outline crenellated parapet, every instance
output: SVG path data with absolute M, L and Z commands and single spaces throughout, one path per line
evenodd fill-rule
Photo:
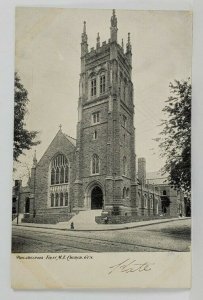
M 133 86 L 131 78 L 132 68 L 132 50 L 130 38 L 130 34 L 128 33 L 126 48 L 125 50 L 123 38 L 120 45 L 117 36 L 118 29 L 117 24 L 117 19 L 115 11 L 114 9 L 110 22 L 110 38 L 106 41 L 101 42 L 100 34 L 97 32 L 96 43 L 96 47 L 88 48 L 87 39 L 88 41 L 86 26 L 86 22 L 84 22 L 81 46 L 81 65 L 79 97 L 80 101 L 80 106 L 86 105 L 87 101 L 89 103 L 97 99 L 97 100 L 102 99 L 111 95 L 120 99 L 124 109 L 128 109 L 132 113 L 134 112 L 133 97 Z M 108 106 L 111 106 L 110 102 Z

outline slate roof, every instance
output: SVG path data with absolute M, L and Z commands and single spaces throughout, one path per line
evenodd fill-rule
M 76 139 L 75 139 L 72 137 L 71 137 L 68 135 L 64 133 L 65 137 L 75 146 L 76 146 Z

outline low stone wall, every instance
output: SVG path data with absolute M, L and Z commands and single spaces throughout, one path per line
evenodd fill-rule
M 23 219 L 22 218 L 22 223 L 31 223 L 48 224 L 57 224 L 59 222 L 68 222 L 75 214 L 73 213 L 71 213 L 67 215 L 54 214 L 50 215 L 38 215 L 34 218 L 28 215 L 25 215 Z
M 143 221 L 153 220 L 160 219 L 166 219 L 173 218 L 175 217 L 167 216 L 132 216 L 122 216 L 116 215 L 118 216 L 114 216 L 110 215 L 112 216 L 108 216 L 108 224 L 120 224 L 136 222 Z M 101 216 L 97 216 L 96 218 L 95 216 L 95 220 L 97 224 L 104 224 L 105 222 L 105 217 Z

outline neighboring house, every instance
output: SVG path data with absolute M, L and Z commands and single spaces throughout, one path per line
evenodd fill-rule
M 15 180 L 15 184 L 12 191 L 12 219 L 15 219 L 18 211 L 22 214 L 29 214 L 30 210 L 30 195 L 31 197 L 29 183 L 28 181 L 28 185 L 24 187 L 22 185 L 22 181 L 20 180 Z
M 161 171 L 157 171 L 159 172 L 155 172 L 147 173 L 146 183 L 151 184 L 155 186 L 159 189 L 160 193 L 161 205 L 161 210 L 162 214 L 172 216 L 190 216 L 190 210 L 187 197 L 184 195 L 183 191 L 175 189 L 169 184 L 167 177 L 162 175 Z

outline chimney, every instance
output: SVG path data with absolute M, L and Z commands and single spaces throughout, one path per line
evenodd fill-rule
M 143 158 L 138 158 L 138 179 L 140 183 L 140 184 L 145 185 L 146 183 L 146 159 L 142 157 Z

